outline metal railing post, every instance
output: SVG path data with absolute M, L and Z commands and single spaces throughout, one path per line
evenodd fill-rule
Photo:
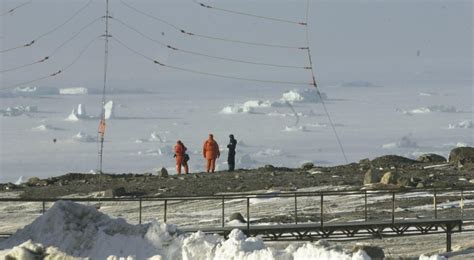
M 323 223 L 324 221 L 323 216 L 324 212 L 323 214 L 324 210 L 323 211 L 324 203 L 324 196 L 322 192 L 320 195 L 320 201 L 321 199 L 320 203 L 321 207 L 320 214 L 320 225 L 322 229 L 324 224 Z
M 225 214 L 225 203 L 224 205 L 225 199 L 223 195 L 222 197 L 222 213 L 221 220 L 222 226 L 223 228 L 225 224 L 224 223 L 225 219 L 224 221 L 225 216 L 224 218 Z
M 294 201 L 295 205 L 294 203 L 295 218 L 295 224 L 298 224 L 298 220 L 297 209 L 297 195 L 295 192 L 294 197 Z
M 142 224 L 142 200 L 140 197 L 139 202 L 139 224 Z
M 392 224 L 394 224 L 395 220 L 395 192 L 392 192 Z
M 42 204 L 42 214 L 45 214 L 45 202 L 43 199 Z
M 365 204 L 364 211 L 365 220 L 367 223 L 368 219 L 368 210 L 367 195 L 367 190 L 365 190 L 364 193 Z
M 433 192 L 433 203 L 434 211 L 435 219 L 437 219 L 437 196 L 436 189 L 434 189 Z
M 164 203 L 164 223 L 168 222 L 167 221 L 167 201 L 165 198 Z
M 250 236 L 250 210 L 249 211 L 250 207 L 250 199 L 251 198 L 247 197 L 247 236 Z
M 463 189 L 461 189 L 461 200 L 460 204 L 461 214 L 461 220 L 463 220 L 464 214 L 464 196 Z

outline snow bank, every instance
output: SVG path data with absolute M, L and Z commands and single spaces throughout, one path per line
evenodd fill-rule
M 385 144 L 381 147 L 385 149 L 402 148 L 417 148 L 419 147 L 415 141 L 411 139 L 410 135 L 406 135 L 408 136 L 403 136 L 399 141 L 392 143 Z
M 78 142 L 82 142 L 87 143 L 96 142 L 97 140 L 96 138 L 85 133 L 81 132 L 79 132 L 79 133 L 73 136 L 72 139 L 73 141 Z
M 122 219 L 113 219 L 98 211 L 94 207 L 66 201 L 58 201 L 44 214 L 6 240 L 0 242 L 0 258 L 15 257 L 22 259 L 38 259 L 43 257 L 47 254 L 55 259 L 63 259 L 68 256 L 81 257 L 89 257 L 93 259 L 116 259 L 121 257 L 131 259 L 143 259 L 148 258 L 165 260 L 170 259 L 231 259 L 235 260 L 244 259 L 349 259 L 360 260 L 371 259 L 362 250 L 351 255 L 340 250 L 330 249 L 327 245 L 319 243 L 307 243 L 301 246 L 291 245 L 284 249 L 277 249 L 266 246 L 261 238 L 257 237 L 247 238 L 242 231 L 235 229 L 230 233 L 228 239 L 215 235 L 207 235 L 201 232 L 181 236 L 176 226 L 154 222 L 142 225 L 132 225 L 127 223 Z
M 297 103 L 318 103 L 322 101 L 314 88 L 309 88 L 311 89 L 294 89 L 283 93 L 282 98 L 279 100 L 282 102 L 289 102 L 290 104 Z M 326 94 L 321 92 L 321 96 L 323 100 L 327 98 Z
M 83 87 L 78 87 L 76 88 L 63 88 L 59 89 L 59 94 L 64 95 L 83 95 L 88 94 L 88 89 Z
M 251 101 L 247 101 L 242 104 L 237 104 L 229 106 L 224 107 L 220 112 L 220 113 L 225 114 L 232 114 L 247 113 L 252 114 L 250 113 L 255 113 L 255 108 L 264 108 L 272 106 L 270 101 L 250 100 Z
M 451 129 L 470 129 L 474 128 L 474 126 L 472 120 L 465 120 L 455 124 L 449 124 L 448 128 Z

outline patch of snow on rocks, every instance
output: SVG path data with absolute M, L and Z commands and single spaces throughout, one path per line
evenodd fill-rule
M 255 113 L 255 108 L 261 108 L 270 107 L 271 105 L 272 104 L 268 101 L 253 100 L 247 101 L 242 104 L 237 104 L 224 107 L 220 112 L 220 113 L 225 114 L 233 114 L 246 113 L 250 114 Z

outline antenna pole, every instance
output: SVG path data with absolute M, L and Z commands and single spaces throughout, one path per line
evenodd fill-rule
M 109 18 L 111 18 L 109 15 L 109 0 L 106 0 L 106 4 L 105 23 L 105 33 L 103 36 L 105 37 L 104 56 L 104 71 L 103 84 L 102 99 L 101 106 L 102 104 L 101 113 L 101 120 L 99 126 L 100 145 L 99 156 L 99 173 L 102 173 L 103 165 L 103 149 L 104 145 L 105 123 L 105 108 L 106 94 L 107 78 L 108 62 L 108 58 L 109 36 L 110 38 L 109 29 Z

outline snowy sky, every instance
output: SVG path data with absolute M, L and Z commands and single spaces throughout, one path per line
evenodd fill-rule
M 318 80 L 323 84 L 338 80 L 396 81 L 401 80 L 472 80 L 472 1 L 453 0 L 413 1 L 348 0 L 342 1 L 311 1 L 309 26 L 311 46 Z M 167 1 L 133 1 L 132 6 L 193 32 L 236 39 L 277 44 L 305 45 L 305 36 L 303 26 L 267 21 L 203 8 L 189 0 Z M 266 62 L 306 65 L 307 57 L 300 51 L 254 47 L 185 36 L 166 25 L 137 13 L 123 5 L 120 0 L 110 0 L 110 8 L 112 16 L 138 29 L 154 39 L 186 49 L 221 56 Z M 111 34 L 141 52 L 172 65 L 229 75 L 241 75 L 247 77 L 281 80 L 310 81 L 309 75 L 305 72 L 284 69 L 260 68 L 199 57 L 175 52 L 161 47 L 112 20 L 110 24 Z M 25 43 L 50 30 L 70 17 L 89 1 L 34 1 L 1 18 L 1 44 L 3 49 Z M 164 83 L 183 84 L 197 81 L 205 83 L 231 84 L 235 82 L 161 68 L 128 51 L 112 40 L 110 47 L 110 81 L 113 86 L 132 88 Z M 45 56 L 85 25 L 104 14 L 105 1 L 94 0 L 90 6 L 61 29 L 42 38 L 31 47 L 3 54 L 1 60 L 3 69 L 13 67 L 35 61 Z M 46 63 L 3 75 L 2 84 L 7 85 L 44 76 L 56 71 L 73 60 L 82 48 L 94 38 L 104 33 L 104 22 L 100 20 L 67 44 Z M 103 67 L 103 40 L 98 40 L 88 49 L 77 63 L 60 76 L 40 82 L 41 86 L 100 86 Z M 220 7 L 274 17 L 304 21 L 306 1 L 245 1 L 213 0 L 205 3 Z M 6 0 L 1 3 L 2 13 L 23 2 Z

